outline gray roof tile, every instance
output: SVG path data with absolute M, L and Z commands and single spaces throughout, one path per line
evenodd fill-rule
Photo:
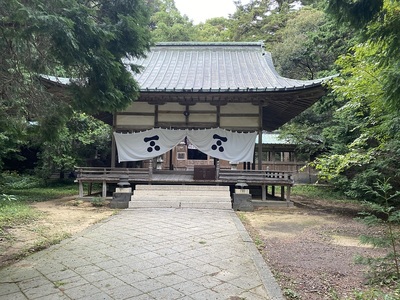
M 146 58 L 125 60 L 127 64 L 135 64 L 143 67 L 140 74 L 133 74 L 142 91 L 182 91 L 186 90 L 201 91 L 210 91 L 245 90 L 249 89 L 266 91 L 280 91 L 290 89 L 300 89 L 320 85 L 323 79 L 313 80 L 298 80 L 281 77 L 275 70 L 270 53 L 263 51 L 262 43 L 200 43 L 188 42 L 186 43 L 161 43 L 152 47 Z

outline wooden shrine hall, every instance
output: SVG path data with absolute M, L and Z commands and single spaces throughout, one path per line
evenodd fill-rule
M 112 156 L 109 168 L 77 167 L 77 180 L 79 184 L 80 196 L 83 196 L 83 183 L 103 182 L 103 196 L 106 196 L 107 184 L 116 183 L 123 177 L 132 185 L 143 184 L 228 185 L 232 187 L 238 184 L 255 190 L 259 189 L 259 195 L 262 200 L 267 199 L 268 187 L 281 187 L 281 195 L 278 199 L 290 200 L 290 188 L 293 184 L 291 173 L 272 169 L 263 170 L 262 157 L 262 132 L 275 130 L 308 108 L 326 93 L 323 83 L 327 78 L 312 80 L 298 80 L 281 77 L 275 70 L 270 53 L 264 51 L 263 44 L 258 42 L 232 43 L 211 43 L 183 42 L 179 43 L 160 43 L 152 47 L 145 58 L 126 60 L 126 65 L 133 64 L 142 66 L 140 74 L 131 73 L 140 86 L 140 97 L 123 111 L 119 111 L 112 114 L 102 114 L 101 118 L 112 125 L 114 134 L 112 141 Z M 187 149 L 181 152 L 178 148 L 189 144 L 190 148 L 206 154 L 206 162 L 194 159 L 190 167 L 182 168 L 177 166 L 177 159 L 184 157 Z M 238 140 L 231 148 L 237 151 L 230 156 L 221 156 L 221 145 L 218 149 L 216 136 L 225 138 L 225 134 L 232 134 L 229 141 Z M 46 76 L 41 79 L 51 92 L 51 88 L 68 85 L 68 79 Z M 173 135 L 175 140 L 168 144 L 167 140 Z M 255 138 L 258 134 L 258 144 L 255 148 Z M 252 154 L 245 157 L 244 150 Z M 141 143 L 146 143 L 140 148 L 136 147 Z M 216 147 L 212 153 L 212 142 Z M 219 143 L 225 145 L 224 138 Z

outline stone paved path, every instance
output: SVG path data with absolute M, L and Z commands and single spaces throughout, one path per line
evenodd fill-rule
M 92 227 L 84 232 L 46 250 L 42 251 L 0 271 L 0 299 L 123 299 L 228 299 L 232 300 L 247 299 L 283 299 L 279 288 L 243 226 L 234 211 L 175 209 L 141 209 L 137 210 L 125 210 L 107 220 Z

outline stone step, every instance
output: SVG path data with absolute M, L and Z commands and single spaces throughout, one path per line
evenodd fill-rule
M 146 195 L 139 195 L 141 196 L 134 195 L 131 197 L 131 201 L 139 200 L 144 201 L 158 200 L 159 201 L 169 201 L 190 202 L 196 202 L 194 201 L 201 202 L 230 202 L 231 204 L 231 198 L 228 196 L 196 196 L 190 195 L 192 196 L 168 195 L 169 196 L 163 195 L 157 195 L 150 194 Z
M 201 191 L 199 190 L 195 191 L 191 191 L 187 190 L 186 191 L 172 190 L 135 190 L 133 193 L 134 196 L 140 197 L 149 195 L 156 196 L 172 196 L 170 195 L 187 197 L 196 196 L 217 197 L 226 196 L 230 196 L 229 192 L 225 191 L 209 191 L 205 190 Z
M 129 208 L 186 208 L 209 209 L 232 209 L 232 206 L 230 194 L 228 186 L 224 186 L 176 185 L 137 185 L 129 203 Z
M 219 186 L 197 185 L 136 185 L 135 190 L 135 191 L 140 190 L 152 191 L 157 190 L 162 190 L 193 191 L 229 191 L 229 186 Z
M 225 202 L 186 202 L 174 201 L 129 201 L 129 208 L 184 208 L 207 209 L 224 209 L 231 210 L 232 208 L 231 203 Z

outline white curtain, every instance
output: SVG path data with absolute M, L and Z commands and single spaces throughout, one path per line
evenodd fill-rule
M 117 147 L 119 162 L 126 161 L 138 161 L 150 159 L 161 155 L 173 148 L 186 137 L 186 130 L 176 130 L 154 129 L 148 131 L 130 134 L 126 134 L 114 133 L 114 135 Z
M 221 159 L 237 163 L 242 162 L 253 162 L 255 141 L 257 134 L 256 132 L 248 133 L 242 133 L 234 132 L 218 128 L 214 129 L 202 130 L 188 130 L 187 136 L 190 142 L 197 147 L 197 149 L 210 156 Z
M 210 156 L 221 159 L 238 163 L 241 162 L 253 162 L 255 141 L 257 134 L 256 132 L 248 133 L 239 133 L 217 128 L 216 129 L 194 130 L 179 130 L 155 129 L 137 133 L 127 134 L 114 133 L 118 154 L 119 162 L 126 161 L 136 161 L 150 159 L 163 154 L 174 147 L 186 137 L 199 150 Z

